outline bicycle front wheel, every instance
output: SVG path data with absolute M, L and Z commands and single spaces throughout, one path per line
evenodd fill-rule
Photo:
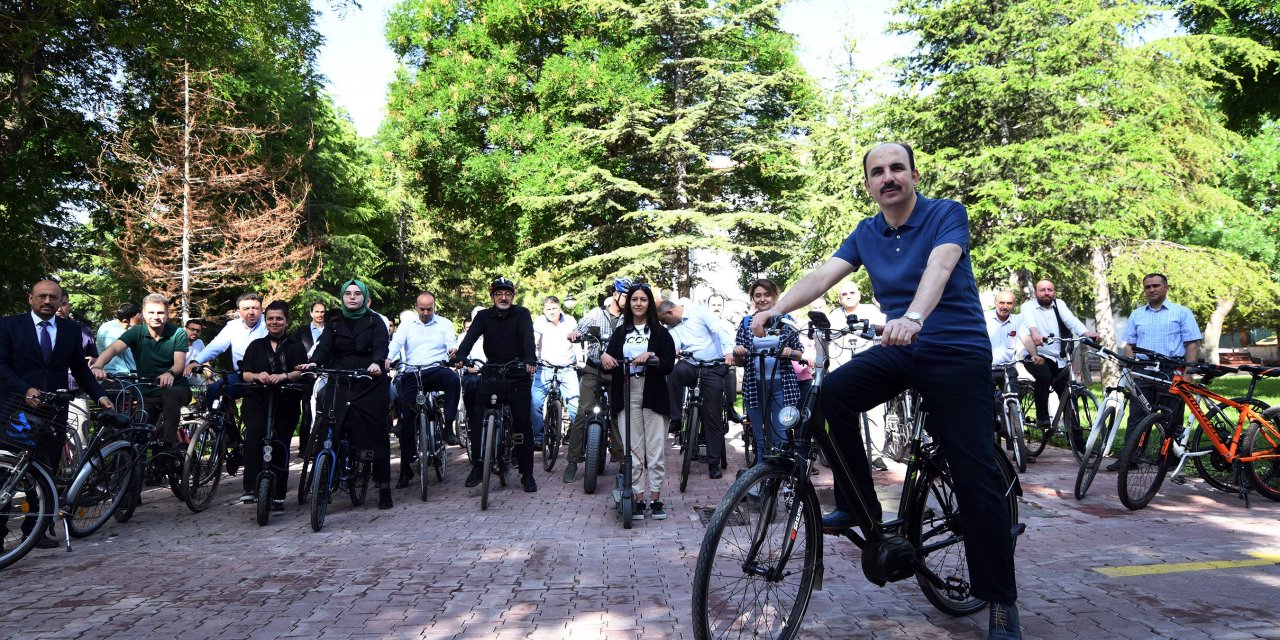
M 486 417 L 482 443 L 483 451 L 483 476 L 481 485 L 482 489 L 480 506 L 482 511 L 488 509 L 491 478 L 494 467 L 497 463 L 498 444 L 497 439 L 497 427 L 494 416 L 491 414 Z
M 1163 409 L 1147 416 L 1136 425 L 1134 436 L 1128 436 L 1119 464 L 1118 489 L 1120 501 L 1131 510 L 1143 509 L 1154 497 L 1163 481 L 1169 466 L 1168 444 L 1172 438 L 1166 435 L 1171 427 L 1171 415 Z
M 1022 410 L 1022 416 L 1024 431 L 1024 439 L 1029 455 L 1034 457 L 1042 454 L 1052 435 L 1052 430 L 1045 428 L 1038 423 L 1039 418 L 1034 399 L 1034 384 L 1030 382 L 1019 380 L 1019 403 Z
M 789 639 L 797 636 L 813 590 L 821 553 L 820 513 L 817 498 L 806 476 L 796 485 L 789 465 L 763 463 L 751 468 L 735 481 L 708 522 L 696 565 L 693 587 L 693 619 L 695 639 L 703 640 L 740 637 Z
M 1234 466 L 1216 450 L 1210 437 L 1202 426 L 1194 432 L 1189 451 L 1198 454 L 1192 460 L 1197 475 L 1208 484 L 1216 489 L 1229 493 L 1236 493 L 1238 489 Z M 1226 434 L 1224 441 L 1229 440 L 1230 436 Z
M 6 525 L 0 531 L 3 535 L 3 546 L 0 550 L 0 569 L 7 567 L 25 556 L 36 544 L 54 518 L 53 505 L 55 491 L 43 475 L 34 470 L 31 463 L 21 469 L 8 459 L 0 462 L 0 489 L 11 497 L 7 503 L 0 505 L 0 514 Z
M 679 488 L 681 493 L 685 493 L 693 460 L 696 456 L 698 449 L 698 442 L 700 421 L 696 411 L 691 411 L 690 415 L 686 415 L 685 432 L 686 446 L 683 452 Z
M 1074 488 L 1074 497 L 1078 500 L 1083 499 L 1086 495 L 1106 453 L 1105 446 L 1115 425 L 1117 412 L 1114 406 L 1108 405 L 1094 423 L 1093 445 L 1089 446 L 1077 475 Z
M 205 422 L 199 426 L 191 437 L 181 472 L 181 486 L 184 501 L 190 510 L 198 513 L 208 508 L 216 491 L 221 478 L 220 466 L 224 448 L 222 431 L 216 422 Z
M 560 401 L 553 399 L 547 403 L 544 422 L 543 457 L 544 471 L 552 472 L 557 462 L 560 446 L 563 409 Z
M 92 534 L 106 523 L 121 503 L 128 488 L 134 453 L 132 447 L 125 442 L 107 446 L 107 451 L 98 458 L 90 460 L 81 470 L 68 493 L 66 508 L 70 516 L 67 520 L 68 531 L 72 537 L 82 538 Z
M 311 490 L 311 506 L 310 523 L 313 531 L 318 532 L 323 528 L 328 509 L 333 472 L 331 468 L 333 462 L 329 454 L 321 453 L 316 457 L 310 478 Z
M 1083 464 L 1085 455 L 1085 446 L 1097 412 L 1098 403 L 1092 392 L 1080 386 L 1071 393 L 1071 410 L 1068 416 L 1066 427 L 1069 445 L 1078 463 Z
M 427 461 L 433 459 L 435 455 L 435 450 L 428 431 L 433 425 L 429 424 L 426 415 L 420 413 L 418 417 L 416 434 L 418 453 L 418 473 L 420 496 L 421 501 L 427 502 L 429 494 L 429 483 L 427 477 L 428 466 Z M 411 464 L 402 459 L 401 465 Z

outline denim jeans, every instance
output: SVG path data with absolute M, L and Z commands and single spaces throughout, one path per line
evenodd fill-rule
M 532 429 L 535 441 L 542 441 L 544 431 L 544 406 L 552 381 L 552 371 L 540 366 L 535 372 L 532 389 L 532 404 L 531 417 Z M 559 390 L 568 412 L 571 424 L 577 414 L 579 389 L 577 372 L 571 368 L 559 371 Z
M 882 519 L 862 438 L 858 415 L 883 403 L 910 386 L 921 394 L 925 411 L 929 411 L 928 431 L 941 445 L 955 483 L 955 491 L 962 517 L 962 531 L 975 597 L 994 602 L 1013 605 L 1017 598 L 1010 519 L 1001 475 L 996 465 L 992 433 L 993 410 L 990 352 L 937 345 L 874 347 L 854 356 L 849 363 L 832 371 L 823 382 L 822 411 L 830 426 L 830 434 L 850 467 L 855 486 L 868 501 L 865 506 L 872 517 Z M 852 512 L 852 497 L 836 492 L 837 509 Z
M 775 384 L 767 397 L 761 389 L 761 394 L 757 399 L 762 406 L 747 406 L 746 411 L 751 423 L 752 434 L 757 444 L 757 450 L 762 454 L 756 459 L 761 462 L 765 455 L 772 449 L 781 446 L 787 437 L 786 430 L 781 426 L 780 415 L 781 410 L 784 406 L 784 390 L 781 384 Z M 764 437 L 764 424 L 763 419 L 766 408 L 769 412 L 770 418 L 770 432 L 767 446 Z

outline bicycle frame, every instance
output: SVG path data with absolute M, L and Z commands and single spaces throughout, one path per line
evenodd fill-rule
M 1220 455 L 1229 463 L 1247 463 L 1259 460 L 1278 459 L 1280 454 L 1275 451 L 1280 443 L 1280 431 L 1260 413 L 1255 411 L 1247 401 L 1243 403 L 1222 396 L 1191 380 L 1183 370 L 1178 370 L 1168 392 L 1181 399 Z M 1215 402 L 1220 406 L 1226 406 L 1239 410 L 1239 416 L 1228 442 L 1223 442 L 1201 405 L 1198 399 Z M 1253 455 L 1242 455 L 1239 449 L 1240 441 L 1246 427 L 1251 423 L 1258 424 L 1271 446 L 1271 452 Z M 1255 375 L 1251 381 L 1246 398 L 1252 400 L 1258 379 Z

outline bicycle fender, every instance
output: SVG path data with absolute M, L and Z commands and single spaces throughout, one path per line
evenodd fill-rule
M 68 504 L 73 503 L 79 492 L 87 481 L 94 468 L 111 453 L 122 448 L 131 447 L 130 443 L 123 441 L 116 441 L 102 448 L 99 453 L 88 460 L 85 463 L 77 474 L 66 494 L 66 501 Z

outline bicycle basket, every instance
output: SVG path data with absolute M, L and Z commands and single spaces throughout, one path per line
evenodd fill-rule
M 28 405 L 22 396 L 9 398 L 4 410 L 3 429 L 0 429 L 0 442 L 22 449 L 31 449 L 42 439 L 53 437 L 58 433 L 65 433 L 66 424 L 55 421 L 56 411 L 53 407 L 48 407 L 37 409 Z

